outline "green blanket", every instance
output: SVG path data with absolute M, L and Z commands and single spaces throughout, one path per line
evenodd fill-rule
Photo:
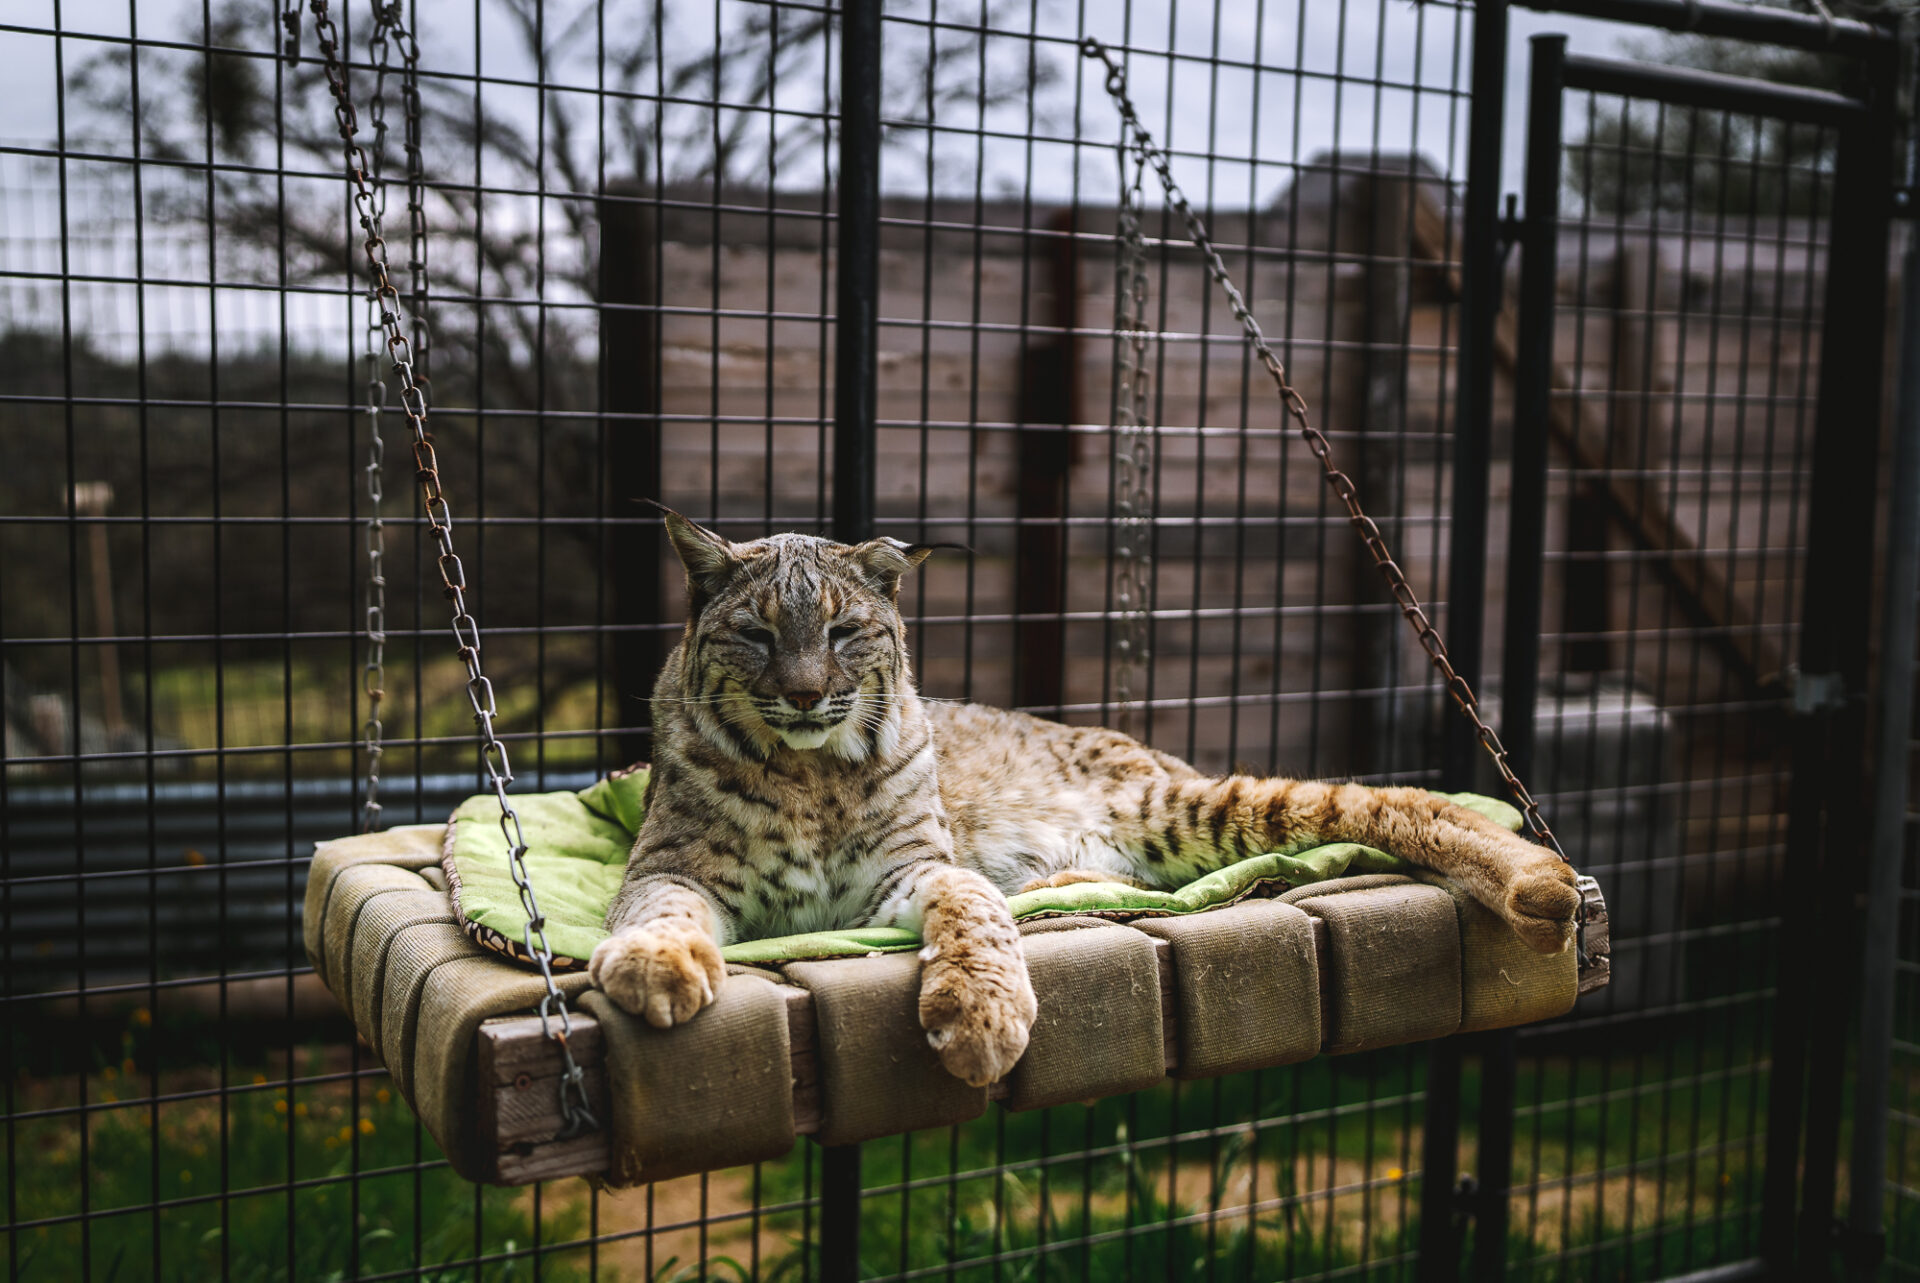
M 603 916 L 623 877 L 627 857 L 641 822 L 647 777 L 644 767 L 614 774 L 581 791 L 517 796 L 514 800 L 529 849 L 524 860 L 559 968 L 580 968 L 605 935 Z M 1146 890 L 1117 883 L 1083 883 L 1016 894 L 1008 902 L 1017 920 L 1083 914 L 1124 918 L 1186 914 L 1230 904 L 1250 896 L 1348 875 L 1401 872 L 1410 866 L 1393 855 L 1354 843 L 1332 843 L 1291 855 L 1265 854 L 1234 863 L 1173 891 Z M 484 947 L 529 962 L 522 938 L 527 917 L 510 876 L 493 794 L 482 794 L 464 801 L 452 815 L 443 861 L 454 908 L 467 932 Z M 722 949 L 728 962 L 763 963 L 908 950 L 921 944 L 917 934 L 896 928 L 868 927 L 739 942 Z M 1471 794 L 1454 794 L 1451 799 L 1518 831 L 1522 817 L 1504 802 Z

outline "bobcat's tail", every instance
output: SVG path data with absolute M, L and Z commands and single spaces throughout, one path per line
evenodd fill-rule
M 1526 841 L 1492 820 L 1419 788 L 1382 788 L 1235 775 L 1218 778 L 1163 779 L 1148 786 L 1142 799 L 1135 842 L 1149 868 L 1171 865 L 1207 868 L 1269 852 L 1291 853 L 1326 842 L 1352 841 L 1381 849 L 1461 882 L 1473 896 L 1506 920 L 1529 946 L 1543 953 L 1561 952 L 1572 944 L 1580 900 L 1572 869 L 1551 852 Z

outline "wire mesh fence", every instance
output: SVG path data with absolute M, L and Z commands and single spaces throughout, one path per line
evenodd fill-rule
M 295 62 L 271 3 L 35 3 L 0 20 L 11 107 L 0 147 L 0 439 L 0 656 L 6 674 L 0 877 L 8 1278 L 811 1278 L 822 1271 L 820 1152 L 615 1194 L 574 1179 L 503 1191 L 457 1179 L 305 961 L 298 914 L 313 841 L 358 827 L 364 765 L 366 437 L 376 375 L 332 116 L 309 28 Z M 1450 602 L 1473 5 L 1137 3 L 1119 8 L 927 1 L 883 11 L 874 494 L 879 533 L 947 543 L 903 593 L 921 690 L 1091 724 L 1117 719 L 1113 388 L 1117 118 L 1077 45 L 1090 34 L 1125 52 L 1133 96 L 1411 578 L 1445 623 L 1503 618 L 1514 420 L 1497 399 L 1486 600 Z M 1612 989 L 1519 1038 L 1506 1259 L 1516 1278 L 1665 1277 L 1759 1252 L 1791 761 L 1782 682 L 1798 656 L 1835 144 L 1821 129 L 1593 94 L 1567 99 L 1536 776 L 1572 858 L 1606 885 L 1617 925 Z M 406 0 L 420 55 L 426 294 L 433 429 L 521 787 L 571 789 L 647 754 L 646 693 L 682 616 L 653 498 L 736 538 L 826 528 L 832 515 L 840 13 L 797 1 L 617 6 L 598 0 Z M 1465 1129 L 1457 1168 L 1474 1167 L 1485 1062 L 1472 1046 L 1459 1090 L 1431 1096 L 1429 1048 L 1401 1047 L 868 1143 L 860 1176 L 861 1272 L 871 1278 L 1413 1278 L 1424 1191 L 1459 1174 L 1421 1169 L 1434 1113 Z M 1290 434 L 1178 221 L 1150 202 L 1151 658 L 1131 679 L 1136 734 L 1204 768 L 1440 785 L 1445 701 L 1304 446 Z M 463 669 L 446 634 L 430 544 L 396 462 L 387 485 L 382 800 L 387 823 L 437 822 L 476 787 Z M 401 262 L 402 97 L 367 53 L 367 9 L 341 6 L 353 96 L 384 95 L 387 134 L 362 128 L 390 186 L 387 224 Z M 1498 386 L 1515 377 L 1511 335 L 1490 353 Z
M 1523 1030 L 1515 1232 L 1586 1270 L 1631 1258 L 1654 1276 L 1757 1255 L 1781 876 L 1786 852 L 1787 745 L 1778 683 L 1795 653 L 1808 524 L 1807 486 L 1832 144 L 1815 128 L 1584 92 L 1569 95 L 1566 110 L 1568 200 L 1562 204 L 1553 432 L 1562 449 L 1549 462 L 1539 768 L 1580 848 L 1573 858 L 1609 886 L 1624 925 L 1611 989 L 1564 1027 Z M 1583 1027 L 1621 1033 L 1608 1056 L 1561 1058 L 1568 1034 Z

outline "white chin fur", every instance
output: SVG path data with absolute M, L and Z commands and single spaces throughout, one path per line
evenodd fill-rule
M 777 728 L 776 733 L 787 747 L 798 750 L 810 750 L 822 747 L 826 742 L 834 728 L 828 727 L 807 727 L 803 728 Z

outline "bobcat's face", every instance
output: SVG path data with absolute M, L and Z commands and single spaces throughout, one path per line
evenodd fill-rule
M 736 545 L 672 513 L 666 526 L 687 571 L 690 614 L 686 637 L 685 697 L 712 711 L 715 729 L 742 753 L 763 757 L 774 744 L 801 751 L 825 748 L 853 761 L 868 756 L 885 722 L 895 694 L 907 688 L 909 677 L 902 623 L 895 602 L 899 579 L 930 552 L 886 538 L 851 546 L 812 536 L 784 534 Z

